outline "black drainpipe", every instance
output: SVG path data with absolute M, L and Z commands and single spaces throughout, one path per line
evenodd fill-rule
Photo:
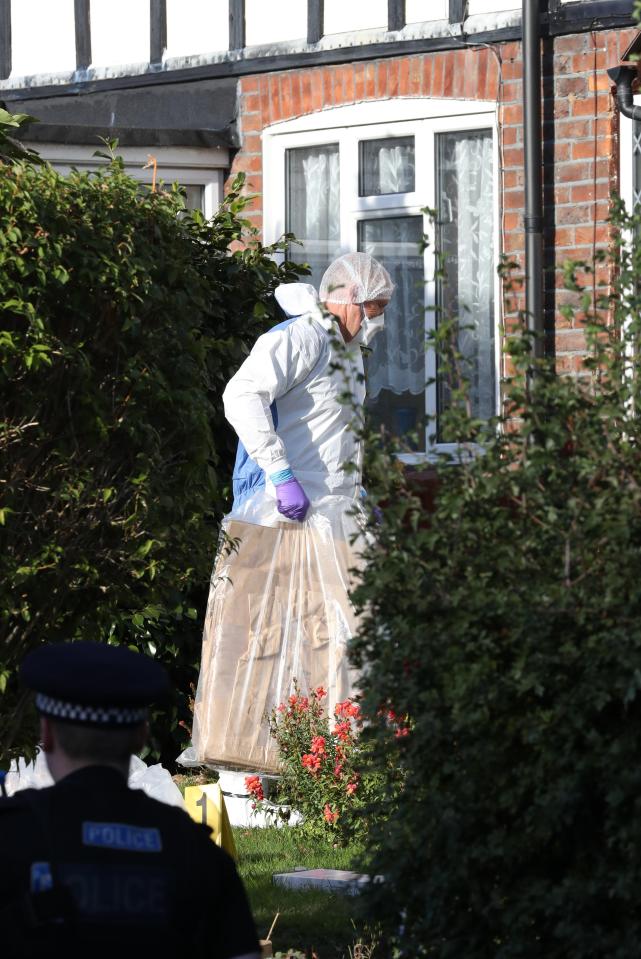
M 607 70 L 608 75 L 616 86 L 616 101 L 618 109 L 622 115 L 633 120 L 641 120 L 641 107 L 634 105 L 632 87 L 633 83 L 638 76 L 636 67 L 621 65 L 618 66 Z
M 524 219 L 525 243 L 526 307 L 528 329 L 534 334 L 532 348 L 533 358 L 538 359 L 544 357 L 545 347 L 543 308 L 543 226 L 541 106 L 540 0 L 523 0 L 522 11 L 523 65 L 525 211 Z

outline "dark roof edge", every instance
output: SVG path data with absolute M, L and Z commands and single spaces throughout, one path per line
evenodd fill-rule
M 102 138 L 117 138 L 121 147 L 134 146 L 154 147 L 159 146 L 220 147 L 235 150 L 238 146 L 238 138 L 233 127 L 223 130 L 190 129 L 182 128 L 149 128 L 89 126 L 79 124 L 45 123 L 32 124 L 22 131 L 17 132 L 15 136 L 25 143 L 51 143 L 85 145 L 100 147 Z
M 186 68 L 163 70 L 154 69 L 139 75 L 79 81 L 67 84 L 0 89 L 0 99 L 9 102 L 87 94 L 228 77 L 236 77 L 307 68 L 450 50 L 521 40 L 521 26 L 517 25 L 468 35 L 427 38 L 379 43 L 356 46 L 219 62 Z M 632 14 L 623 10 L 630 7 L 627 0 L 609 0 L 608 9 L 618 8 L 622 12 L 611 15 L 597 15 L 605 4 L 593 1 L 580 4 L 582 16 L 542 18 L 542 37 L 551 37 L 596 30 L 619 29 L 635 25 Z

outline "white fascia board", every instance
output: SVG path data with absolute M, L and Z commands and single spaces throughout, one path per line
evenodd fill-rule
M 147 163 L 150 155 L 156 158 L 159 172 L 171 169 L 179 171 L 185 169 L 206 171 L 229 168 L 229 151 L 221 147 L 117 147 L 116 156 L 121 156 L 128 171 L 130 167 L 141 168 Z M 41 143 L 33 145 L 42 158 L 52 163 L 94 169 L 108 162 L 95 155 L 96 150 L 106 150 L 98 144 L 94 146 L 78 144 Z

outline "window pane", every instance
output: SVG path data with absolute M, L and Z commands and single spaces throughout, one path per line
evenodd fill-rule
M 396 285 L 393 297 L 385 312 L 385 329 L 372 340 L 372 350 L 367 359 L 368 408 L 372 424 L 376 427 L 383 425 L 394 435 L 403 435 L 418 428 L 420 435 L 418 449 L 425 449 L 422 425 L 425 412 L 425 329 L 424 306 L 424 268 L 420 245 L 423 233 L 422 215 L 361 220 L 358 224 L 358 249 L 376 257 L 387 269 Z
M 437 247 L 443 258 L 446 277 L 438 283 L 437 297 L 440 314 L 445 317 L 458 317 L 462 326 L 458 338 L 458 348 L 464 359 L 463 375 L 468 379 L 472 411 L 475 417 L 486 419 L 495 414 L 494 278 L 494 222 L 492 133 L 488 130 L 439 134 L 437 145 L 437 194 L 438 218 Z M 439 381 L 439 411 L 445 409 L 449 403 L 451 382 L 442 377 Z
M 340 213 L 339 150 L 338 143 L 322 146 L 291 149 L 287 151 L 286 170 L 286 231 L 294 233 L 297 239 L 303 241 L 303 246 L 291 245 L 289 249 L 289 258 L 296 262 L 308 262 L 312 269 L 310 281 L 317 289 L 326 267 L 340 252 Z
M 415 159 L 414 136 L 359 141 L 359 196 L 380 195 L 411 192 L 415 190 Z

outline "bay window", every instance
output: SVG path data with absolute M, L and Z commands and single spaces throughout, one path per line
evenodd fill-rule
M 497 398 L 496 269 L 497 252 L 495 106 L 464 101 L 439 101 L 414 98 L 382 101 L 332 109 L 272 126 L 264 131 L 264 168 L 265 240 L 271 242 L 284 232 L 292 232 L 300 243 L 289 246 L 289 258 L 311 265 L 310 281 L 318 288 L 324 270 L 339 254 L 356 250 L 370 253 L 384 264 L 397 287 L 385 316 L 385 330 L 374 339 L 366 359 L 369 413 L 373 422 L 400 436 L 414 431 L 428 418 L 412 459 L 424 456 L 432 444 L 445 442 L 438 428 L 439 414 L 448 402 L 450 386 L 437 369 L 434 354 L 426 348 L 426 335 L 442 315 L 459 315 L 462 325 L 458 346 L 464 358 L 474 414 L 485 419 L 495 414 Z M 438 245 L 445 262 L 446 278 L 435 271 L 434 247 Z

